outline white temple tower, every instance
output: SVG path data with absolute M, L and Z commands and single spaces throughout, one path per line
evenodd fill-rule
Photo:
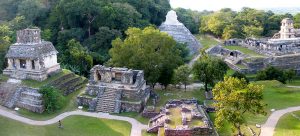
M 286 19 L 283 19 L 281 23 L 282 25 L 281 24 L 281 29 L 279 33 L 280 33 L 280 39 L 284 39 L 295 38 L 295 32 L 293 24 L 294 23 L 292 19 L 288 18 L 284 18 Z

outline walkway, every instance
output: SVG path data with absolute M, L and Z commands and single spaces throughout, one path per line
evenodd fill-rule
M 299 111 L 300 110 L 300 106 L 296 106 L 298 107 L 292 107 L 276 111 L 275 111 L 270 115 L 268 119 L 264 125 L 262 125 L 261 132 L 260 136 L 273 136 L 276 125 L 281 116 L 285 115 L 284 114 L 296 111 Z
M 80 111 L 80 110 L 68 112 L 63 113 L 49 120 L 43 121 L 39 121 L 33 120 L 23 117 L 20 116 L 13 113 L 0 108 L 0 115 L 15 120 L 31 125 L 35 125 L 40 126 L 53 124 L 58 122 L 58 121 L 63 119 L 69 116 L 75 115 L 79 115 L 92 117 L 101 118 L 118 120 L 125 121 L 129 122 L 132 126 L 131 131 L 131 136 L 141 136 L 142 129 L 146 129 L 148 125 L 144 125 L 132 118 L 119 116 L 111 115 L 110 115 L 107 113 L 96 113 Z

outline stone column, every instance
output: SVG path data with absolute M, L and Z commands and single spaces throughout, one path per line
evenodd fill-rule
M 26 69 L 28 70 L 32 70 L 31 61 L 32 60 L 26 59 Z
M 35 69 L 38 70 L 40 70 L 40 67 L 39 60 L 34 60 L 35 65 Z
M 20 69 L 20 60 L 19 59 L 15 59 L 16 69 Z
M 7 59 L 8 67 L 10 69 L 14 68 L 13 67 L 13 60 L 11 59 Z

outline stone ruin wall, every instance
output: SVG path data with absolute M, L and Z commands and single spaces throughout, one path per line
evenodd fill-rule
M 21 30 L 17 31 L 17 43 L 39 43 L 41 42 L 40 29 L 23 29 L 25 30 Z
M 195 127 L 196 128 L 184 129 L 175 129 L 165 128 L 165 136 L 215 136 L 215 135 L 213 130 L 209 128 Z
M 296 54 L 298 55 L 290 55 L 280 56 L 265 58 L 254 59 L 250 61 L 246 61 L 244 60 L 243 59 L 242 64 L 248 67 L 248 69 L 247 73 L 255 73 L 269 66 L 273 66 L 277 68 L 284 69 L 292 69 L 296 70 L 297 75 L 299 75 L 300 73 L 300 54 Z

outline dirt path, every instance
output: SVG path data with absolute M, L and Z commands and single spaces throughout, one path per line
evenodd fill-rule
M 299 111 L 300 110 L 300 106 L 296 106 L 298 107 L 291 107 L 284 109 L 276 111 L 273 112 L 268 118 L 268 119 L 264 125 L 263 123 L 261 130 L 261 134 L 259 135 L 264 136 L 272 136 L 274 135 L 274 131 L 277 123 L 278 123 L 278 121 L 284 114 L 296 111 Z

